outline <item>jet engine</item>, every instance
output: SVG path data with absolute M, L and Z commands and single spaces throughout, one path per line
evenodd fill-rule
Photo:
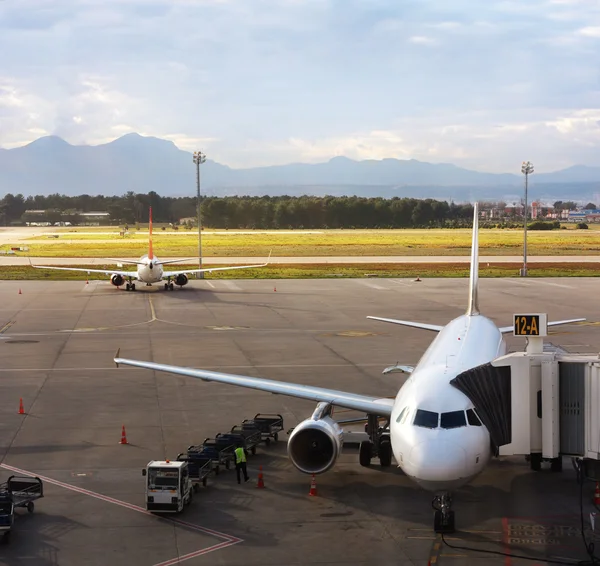
M 332 468 L 341 452 L 343 441 L 343 432 L 341 428 L 331 417 L 331 406 L 327 403 L 319 403 L 312 416 L 299 424 L 293 431 L 289 438 L 287 446 L 288 455 L 296 468 L 307 474 L 321 474 Z
M 111 281 L 110 279 L 111 284 L 118 287 L 123 285 L 125 281 L 123 276 L 119 274 L 115 274 L 111 276 Z
M 187 275 L 183 274 L 178 274 L 174 279 L 174 283 L 179 286 L 183 286 L 187 284 L 188 283 L 188 279 Z

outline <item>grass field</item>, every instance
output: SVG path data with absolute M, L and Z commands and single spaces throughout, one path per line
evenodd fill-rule
M 469 277 L 469 264 L 411 264 L 403 265 L 385 264 L 329 264 L 325 265 L 303 264 L 269 266 L 264 268 L 244 270 L 223 271 L 205 275 L 205 279 L 288 279 L 333 278 L 337 277 L 350 278 L 376 277 L 411 278 Z M 0 280 L 70 280 L 85 281 L 89 276 L 89 280 L 108 280 L 107 276 L 93 273 L 88 276 L 85 272 L 76 272 L 35 269 L 28 266 L 23 267 L 3 266 L 0 269 Z M 529 277 L 595 277 L 600 276 L 600 265 L 587 263 L 576 264 L 541 263 L 529 266 Z M 522 264 L 492 264 L 480 266 L 480 277 L 517 277 Z M 114 264 L 103 266 L 94 265 L 94 269 L 114 268 Z M 88 267 L 82 264 L 74 267 Z
M 388 256 L 392 255 L 419 256 L 470 255 L 471 231 L 467 229 L 448 230 L 432 229 L 428 230 L 325 230 L 320 233 L 299 231 L 287 232 L 272 231 L 240 232 L 230 231 L 204 234 L 202 240 L 203 256 L 208 257 L 238 257 L 243 256 L 266 257 L 272 249 L 273 256 Z M 116 231 L 114 235 L 71 232 L 60 233 L 59 238 L 39 237 L 22 240 L 18 244 L 29 247 L 27 254 L 36 257 L 138 257 L 147 251 L 147 231 L 142 230 L 122 238 Z M 530 255 L 595 255 L 600 253 L 600 233 L 596 230 L 570 230 L 528 231 L 528 251 Z M 523 247 L 523 231 L 517 230 L 481 229 L 480 234 L 480 254 L 485 255 L 520 255 Z M 197 253 L 197 235 L 193 232 L 164 233 L 158 230 L 154 235 L 154 252 L 160 257 L 194 257 Z M 6 250 L 12 244 L 6 244 L 0 248 Z

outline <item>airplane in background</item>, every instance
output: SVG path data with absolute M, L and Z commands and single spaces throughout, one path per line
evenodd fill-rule
M 450 382 L 457 376 L 468 370 L 490 362 L 506 353 L 505 333 L 512 332 L 513 327 L 497 328 L 493 321 L 480 313 L 478 305 L 478 204 L 474 205 L 468 308 L 465 313 L 443 326 L 375 317 L 367 317 L 407 326 L 434 331 L 437 335 L 416 366 L 397 366 L 398 370 L 411 374 L 394 398 L 380 398 L 318 387 L 171 365 L 121 358 L 119 349 L 114 359 L 115 363 L 180 375 L 314 401 L 318 403 L 311 417 L 300 423 L 290 434 L 287 447 L 288 455 L 297 469 L 308 474 L 323 473 L 333 467 L 342 449 L 343 435 L 341 424 L 332 418 L 332 408 L 336 406 L 366 413 L 368 439 L 360 444 L 359 461 L 362 466 L 369 466 L 373 457 L 378 456 L 382 466 L 390 466 L 393 455 L 399 468 L 417 484 L 433 494 L 435 532 L 453 532 L 455 521 L 452 506 L 452 493 L 475 478 L 487 465 L 492 455 L 490 433 L 479 417 L 471 400 Z M 580 318 L 547 323 L 551 326 L 586 320 Z M 380 418 L 387 423 L 380 427 Z
M 149 249 L 147 254 L 141 256 L 139 260 L 130 260 L 107 258 L 107 260 L 137 265 L 137 271 L 105 270 L 49 266 L 31 265 L 35 268 L 84 272 L 88 273 L 99 273 L 109 276 L 111 284 L 117 287 L 122 286 L 127 279 L 126 291 L 136 291 L 135 280 L 150 286 L 154 283 L 159 283 L 166 279 L 164 290 L 174 290 L 174 284 L 183 287 L 188 283 L 188 275 L 193 274 L 227 270 L 255 268 L 267 266 L 269 262 L 271 253 L 266 263 L 256 265 L 234 266 L 216 268 L 186 269 L 170 271 L 164 271 L 163 266 L 168 264 L 185 261 L 197 260 L 199 258 L 184 258 L 172 260 L 161 261 L 153 254 L 152 237 L 152 210 L 150 206 L 149 217 Z

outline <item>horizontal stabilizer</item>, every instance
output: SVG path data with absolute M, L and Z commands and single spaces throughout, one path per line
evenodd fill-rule
M 366 318 L 405 326 L 423 329 L 433 331 L 440 332 L 443 328 L 443 326 L 416 322 L 399 320 L 387 318 L 377 317 L 371 316 L 367 316 Z
M 548 327 L 561 325 L 585 321 L 585 318 L 579 318 L 575 319 L 571 319 L 558 321 L 547 322 Z M 511 326 L 507 326 L 505 327 L 500 327 L 499 330 L 502 333 L 512 333 L 515 327 Z

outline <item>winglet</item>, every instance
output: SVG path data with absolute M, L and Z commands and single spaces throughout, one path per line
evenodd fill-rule
M 120 352 L 120 348 L 119 347 L 114 357 L 114 359 L 117 369 L 119 366 L 118 361 Z
M 466 314 L 470 316 L 479 314 L 478 295 L 478 271 L 479 267 L 478 244 L 478 223 L 479 219 L 478 206 L 478 202 L 474 202 L 472 242 L 470 268 L 469 295 L 468 307 Z
M 271 258 L 272 250 L 272 248 L 269 253 L 269 255 L 266 263 L 264 264 L 265 266 L 269 264 Z

